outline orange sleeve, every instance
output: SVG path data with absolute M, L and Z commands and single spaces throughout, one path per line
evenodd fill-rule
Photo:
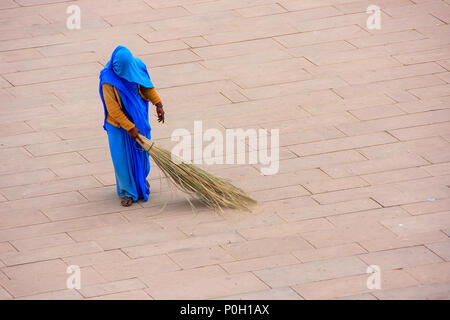
M 155 105 L 160 102 L 161 102 L 161 99 L 158 94 L 155 88 L 147 88 L 140 86 L 139 89 L 140 94 L 142 98 L 148 101 L 152 102 L 153 105 Z
M 102 85 L 103 96 L 108 114 L 122 127 L 127 131 L 131 129 L 135 126 L 127 117 L 122 110 L 119 104 L 114 91 L 114 87 L 111 85 L 106 83 Z

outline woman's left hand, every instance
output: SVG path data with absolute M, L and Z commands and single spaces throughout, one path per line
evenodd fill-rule
M 158 118 L 158 121 L 164 123 L 165 118 L 164 117 L 165 112 L 164 112 L 162 103 L 160 101 L 157 105 L 156 103 L 156 110 Z

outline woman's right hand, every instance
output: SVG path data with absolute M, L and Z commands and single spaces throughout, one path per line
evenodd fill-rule
M 135 127 L 134 127 L 128 131 L 128 133 L 132 139 L 140 141 L 142 143 L 143 143 L 142 139 L 139 137 L 140 131 Z

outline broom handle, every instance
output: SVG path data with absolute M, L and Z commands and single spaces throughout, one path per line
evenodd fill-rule
M 154 142 L 150 140 L 147 140 L 152 143 L 150 144 L 149 145 L 147 149 L 145 145 L 145 144 L 140 142 L 140 141 L 136 139 L 137 141 L 143 148 L 147 153 L 149 153 L 154 144 Z M 139 136 L 144 142 L 144 139 L 148 139 L 145 137 L 141 134 L 139 134 Z

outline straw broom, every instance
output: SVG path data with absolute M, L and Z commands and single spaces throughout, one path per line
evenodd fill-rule
M 251 206 L 256 204 L 256 201 L 239 188 L 233 185 L 225 179 L 211 174 L 192 164 L 187 163 L 178 158 L 169 151 L 155 144 L 154 142 L 139 134 L 139 136 L 143 142 L 142 144 L 137 138 L 136 140 L 152 158 L 157 165 L 166 176 L 181 190 L 197 198 L 207 206 L 214 209 L 222 210 L 222 208 L 228 208 L 249 211 Z
M 137 139 L 136 140 L 152 158 L 157 165 L 161 170 L 178 188 L 187 193 L 196 197 L 207 206 L 214 209 L 222 210 L 222 208 L 241 209 L 241 210 L 250 211 L 250 206 L 255 205 L 257 202 L 242 190 L 233 185 L 225 179 L 213 175 L 192 164 L 189 164 L 174 156 L 167 150 L 156 145 L 140 133 L 139 136 L 143 143 Z M 121 98 L 116 88 L 114 86 L 114 92 L 119 105 L 123 109 Z

